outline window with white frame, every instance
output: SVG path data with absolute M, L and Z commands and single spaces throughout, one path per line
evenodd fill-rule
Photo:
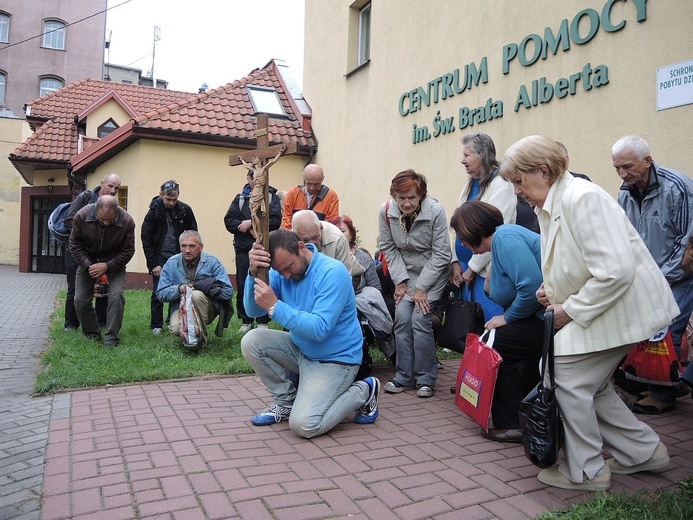
M 46 48 L 64 50 L 65 48 L 65 40 L 66 24 L 57 20 L 46 20 L 44 24 L 43 41 L 42 46 Z
M 357 67 L 369 61 L 370 57 L 371 7 L 371 3 L 369 2 L 361 8 L 359 12 L 358 35 L 358 56 Z
M 9 41 L 10 16 L 4 12 L 0 12 L 0 43 L 8 43 Z
M 59 89 L 63 87 L 63 81 L 57 78 L 51 77 L 47 77 L 40 80 L 40 87 L 39 96 L 42 96 Z
M 273 115 L 286 116 L 282 103 L 275 89 L 271 88 L 256 86 L 248 86 L 247 89 L 254 109 L 256 114 L 260 113 L 264 113 Z
M 6 74 L 2 71 L 0 69 L 0 106 L 5 104 L 6 80 Z

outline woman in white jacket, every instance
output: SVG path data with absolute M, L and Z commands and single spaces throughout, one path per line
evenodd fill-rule
M 610 473 L 627 474 L 664 468 L 670 461 L 666 448 L 651 428 L 638 420 L 615 392 L 610 380 L 616 366 L 636 343 L 666 326 L 680 313 L 667 282 L 639 235 L 613 197 L 597 185 L 574 177 L 567 170 L 567 162 L 556 142 L 543 136 L 529 136 L 515 143 L 506 153 L 500 173 L 514 184 L 516 192 L 535 207 L 541 230 L 541 255 L 543 283 L 537 294 L 540 303 L 554 311 L 556 328 L 554 352 L 554 366 L 557 400 L 562 413 L 565 435 L 563 450 L 566 459 L 559 465 L 542 470 L 537 477 L 542 483 L 559 488 L 578 490 L 605 490 L 610 487 Z M 605 462 L 602 449 L 609 451 L 615 457 Z
M 498 174 L 499 164 L 496 158 L 496 149 L 491 137 L 483 133 L 469 133 L 462 138 L 463 152 L 461 162 L 470 177 L 461 193 L 458 204 L 471 200 L 479 200 L 497 207 L 503 215 L 504 224 L 515 224 L 517 199 L 511 184 Z M 503 308 L 485 296 L 484 283 L 491 271 L 491 253 L 474 254 L 457 239 L 455 239 L 453 255 L 453 282 L 459 286 L 465 284 L 472 289 L 473 300 L 482 304 L 486 321 L 497 315 L 503 314 Z

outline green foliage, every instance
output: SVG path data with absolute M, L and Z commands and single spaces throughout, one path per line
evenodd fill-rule
M 596 493 L 590 500 L 573 506 L 567 510 L 547 512 L 537 515 L 537 520 L 620 520 L 627 518 L 642 520 L 685 520 L 693 518 L 693 476 L 678 483 L 677 487 L 650 491 L 642 490 L 633 495 L 600 493 Z

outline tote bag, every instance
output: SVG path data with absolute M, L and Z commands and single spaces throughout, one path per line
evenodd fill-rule
M 184 291 L 181 295 L 179 311 L 179 335 L 184 346 L 190 348 L 199 348 L 206 345 L 208 339 L 206 327 L 204 326 L 199 313 L 192 299 L 193 288 L 184 285 Z
M 657 333 L 648 340 L 639 342 L 632 348 L 621 367 L 627 379 L 659 385 L 676 386 L 679 381 L 679 375 L 682 370 L 676 355 L 671 334 L 667 327 Z
M 499 366 L 502 361 L 501 355 L 492 348 L 495 337 L 495 329 L 483 333 L 482 336 L 472 333 L 468 333 L 464 354 L 458 371 L 455 398 L 455 403 L 460 410 L 481 426 L 487 432 L 490 414 Z M 483 339 L 488 334 L 488 343 Z
M 484 330 L 485 321 L 482 306 L 478 303 L 473 301 L 472 289 L 464 290 L 460 288 L 459 293 L 464 299 L 460 299 L 454 294 L 442 304 L 441 328 L 437 335 L 437 343 L 439 347 L 462 353 L 464 354 L 468 333 L 481 334 Z

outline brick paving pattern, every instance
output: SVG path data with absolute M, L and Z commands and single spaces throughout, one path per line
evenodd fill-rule
M 54 309 L 54 300 L 57 290 L 65 288 L 65 275 L 19 273 L 16 266 L 0 265 L 0 367 L 0 520 L 33 520 L 39 518 L 41 489 L 43 478 L 43 465 L 48 434 L 49 420 L 53 397 L 31 398 L 35 374 L 39 368 L 37 356 L 46 345 L 50 314 Z
M 568 507 L 591 494 L 550 488 L 536 480 L 537 469 L 525 459 L 521 445 L 503 444 L 481 439 L 478 426 L 458 412 L 447 389 L 454 383 L 457 362 L 446 361 L 439 375 L 438 393 L 431 399 L 419 399 L 411 392 L 381 396 L 380 416 L 374 425 L 360 426 L 346 421 L 329 433 L 310 441 L 295 436 L 286 423 L 265 427 L 252 427 L 248 418 L 266 405 L 270 396 L 257 377 L 249 376 L 153 383 L 76 391 L 40 399 L 23 398 L 30 403 L 44 402 L 50 413 L 46 453 L 39 448 L 12 462 L 1 439 L 0 518 L 34 518 L 38 482 L 43 481 L 40 515 L 41 520 L 85 519 L 321 519 L 325 518 L 390 519 L 528 519 L 545 510 Z M 630 492 L 643 488 L 669 487 L 693 473 L 693 402 L 690 397 L 680 399 L 677 411 L 659 416 L 641 416 L 659 432 L 673 459 L 664 471 L 627 476 L 613 475 L 611 492 Z M 3 403 L 2 422 L 8 413 L 17 424 L 29 423 L 23 417 L 42 416 Z M 45 429 L 35 428 L 37 434 L 20 436 L 15 442 L 46 446 Z M 11 487 L 34 498 L 10 508 L 5 500 Z M 393 367 L 377 367 L 376 374 L 384 382 L 393 375 Z M 20 481 L 14 476 L 17 467 L 27 474 Z M 20 482 L 33 485 L 33 491 L 21 490 Z M 0 275 L 5 286 L 5 271 L 0 266 Z

